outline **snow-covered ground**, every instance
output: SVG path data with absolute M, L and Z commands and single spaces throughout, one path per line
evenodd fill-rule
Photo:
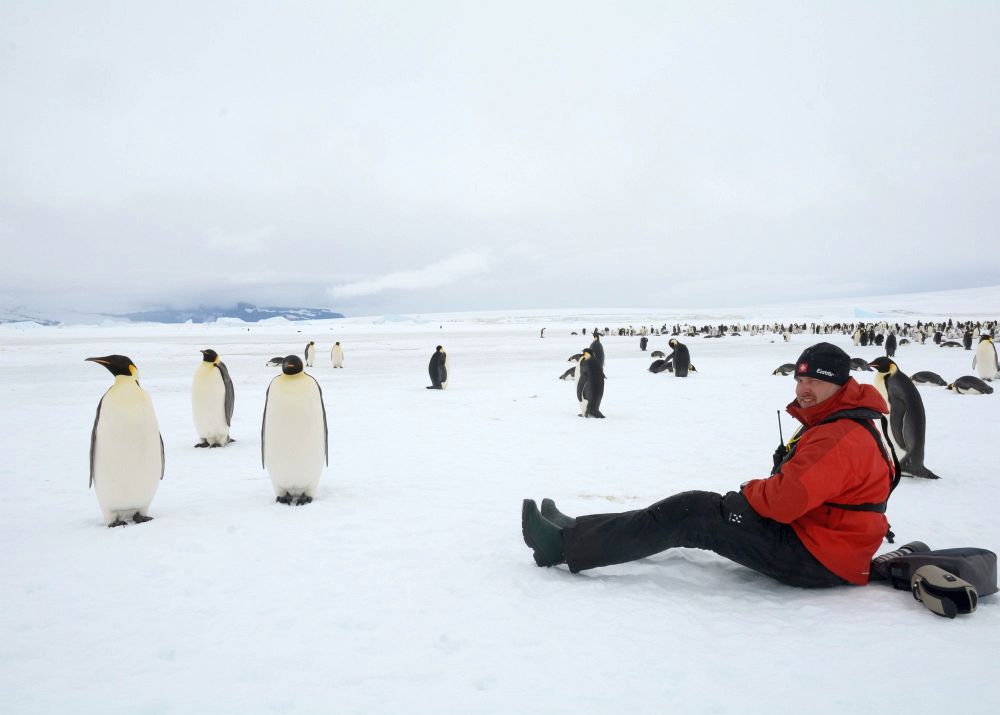
M 538 569 L 521 539 L 520 500 L 550 496 L 569 514 L 632 509 L 685 489 L 728 490 L 767 471 L 778 439 L 775 412 L 793 398 L 793 379 L 770 374 L 817 339 L 809 335 L 686 339 L 698 372 L 687 379 L 650 374 L 637 337 L 606 337 L 606 420 L 579 419 L 573 384 L 556 379 L 590 339 L 569 333 L 587 328 L 683 322 L 685 311 L 618 311 L 544 311 L 241 325 L 0 326 L 0 481 L 9 488 L 0 508 L 3 543 L 0 630 L 0 713 L 582 713 L 643 712 L 782 713 L 987 712 L 998 705 L 996 652 L 1000 638 L 1000 596 L 984 598 L 977 613 L 951 621 L 936 617 L 905 593 L 880 584 L 815 592 L 788 588 L 706 552 L 675 550 L 635 563 L 573 575 L 563 568 Z M 970 397 L 921 386 L 928 417 L 926 462 L 940 481 L 903 480 L 888 510 L 899 544 L 918 538 L 937 548 L 971 545 L 999 549 L 997 449 L 1000 395 Z M 113 378 L 85 357 L 129 354 L 155 404 L 166 449 L 166 473 L 145 525 L 105 529 L 88 479 L 88 449 L 95 407 Z M 301 508 L 277 504 L 260 461 L 260 423 L 272 356 L 300 353 L 309 339 L 320 346 L 313 374 L 323 386 L 330 427 L 330 461 L 314 503 Z M 189 389 L 202 348 L 218 350 L 235 382 L 234 444 L 224 449 L 196 450 Z M 919 316 L 999 317 L 1000 289 L 935 302 L 934 296 L 895 297 L 861 312 L 914 322 Z M 932 369 L 949 380 L 971 373 L 972 353 L 928 344 L 901 346 L 896 361 L 906 373 Z M 858 306 L 845 302 L 741 312 L 740 319 L 853 320 Z M 428 358 L 439 343 L 449 354 L 450 382 L 446 391 L 426 391 Z M 846 336 L 831 337 L 855 357 L 875 358 L 880 347 L 854 348 Z M 345 369 L 331 369 L 328 350 L 336 339 L 345 346 Z M 687 311 L 698 322 L 722 322 L 719 311 Z M 651 337 L 648 350 L 668 350 L 665 337 Z M 783 416 L 786 439 L 795 425 Z

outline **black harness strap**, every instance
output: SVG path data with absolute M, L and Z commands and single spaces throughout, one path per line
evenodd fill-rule
M 860 408 L 840 411 L 832 414 L 814 425 L 800 428 L 789 441 L 787 454 L 773 470 L 772 474 L 779 472 L 782 464 L 792 458 L 797 448 L 798 441 L 807 429 L 841 419 L 850 419 L 866 429 L 876 441 L 881 455 L 889 467 L 890 477 L 890 495 L 899 483 L 901 474 L 898 460 L 890 440 L 884 440 L 872 423 L 876 419 L 880 420 L 884 434 L 888 434 L 888 422 L 884 415 L 873 410 Z M 854 511 L 885 513 L 887 509 L 887 500 L 875 503 L 847 504 L 824 502 L 824 506 Z

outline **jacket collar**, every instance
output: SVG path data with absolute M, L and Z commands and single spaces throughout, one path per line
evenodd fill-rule
M 826 400 L 809 408 L 801 408 L 795 399 L 786 407 L 786 411 L 807 427 L 814 425 L 830 415 L 841 410 L 864 408 L 871 409 L 884 414 L 888 413 L 888 407 L 881 395 L 873 386 L 860 384 L 851 376 L 846 383 L 836 393 Z

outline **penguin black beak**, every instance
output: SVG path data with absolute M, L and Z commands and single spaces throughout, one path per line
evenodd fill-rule
M 101 357 L 89 357 L 84 360 L 87 361 L 92 361 L 97 363 L 103 365 L 107 366 L 109 363 L 105 358 Z

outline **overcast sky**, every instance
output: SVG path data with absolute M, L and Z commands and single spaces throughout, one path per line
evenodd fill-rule
M 120 311 L 235 303 L 329 307 L 350 315 L 515 308 L 730 306 L 764 301 L 956 288 L 1000 283 L 1000 2 L 502 2 L 58 2 L 2 0 L 0 15 L 0 309 Z

